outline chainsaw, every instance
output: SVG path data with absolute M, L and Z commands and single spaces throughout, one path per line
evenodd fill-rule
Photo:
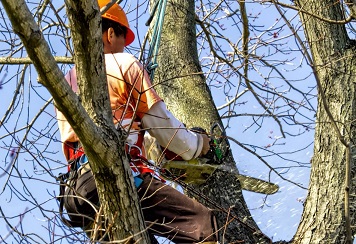
M 197 158 L 187 161 L 183 160 L 180 156 L 166 149 L 160 147 L 156 145 L 153 151 L 152 142 L 153 138 L 145 138 L 145 145 L 151 145 L 150 149 L 146 153 L 148 158 L 156 162 L 160 162 L 159 167 L 167 170 L 178 179 L 189 184 L 199 185 L 205 183 L 216 170 L 221 170 L 229 173 L 235 175 L 240 182 L 243 190 L 270 195 L 276 193 L 279 189 L 279 185 L 261 179 L 245 175 L 239 173 L 237 169 L 223 164 L 225 158 L 230 150 L 224 141 L 226 137 L 225 132 L 221 126 L 216 123 L 211 127 L 210 136 L 210 148 L 208 153 L 202 157 Z M 203 133 L 207 134 L 205 130 L 201 128 L 196 127 L 191 129 L 193 131 L 197 133 Z

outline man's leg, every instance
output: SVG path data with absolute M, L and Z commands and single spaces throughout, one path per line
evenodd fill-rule
M 156 235 L 165 237 L 177 243 L 188 243 L 216 241 L 216 233 L 214 233 L 212 211 L 201 204 L 178 191 L 170 186 L 165 184 L 158 180 L 153 178 L 149 173 L 142 176 L 144 181 L 138 190 L 138 194 L 141 200 L 141 205 L 147 227 Z

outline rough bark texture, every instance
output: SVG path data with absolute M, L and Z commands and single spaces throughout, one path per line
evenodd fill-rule
M 202 127 L 209 131 L 212 124 L 217 122 L 222 124 L 209 90 L 202 75 L 197 53 L 195 22 L 194 1 L 178 0 L 168 1 L 164 24 L 161 43 L 158 58 L 158 68 L 155 75 L 154 84 L 159 84 L 155 87 L 167 104 L 170 111 L 189 127 L 193 127 L 197 126 Z M 207 183 L 196 188 L 200 190 L 205 196 L 223 207 L 253 227 L 254 231 L 236 221 L 232 220 L 225 214 L 220 211 L 217 211 L 219 226 L 223 230 L 219 232 L 223 237 L 222 242 L 227 243 L 238 241 L 242 241 L 246 243 L 258 243 L 259 240 L 264 243 L 268 241 L 259 235 L 252 235 L 258 228 L 252 218 L 243 198 L 239 181 L 231 174 L 224 172 L 215 172 L 209 179 Z M 224 164 L 236 168 L 234 160 L 229 151 L 229 155 L 224 159 Z M 213 205 L 206 204 L 208 207 L 215 208 Z M 206 202 L 200 198 L 200 202 Z M 229 223 L 225 229 L 226 223 Z
M 109 235 L 111 241 L 120 240 L 127 238 L 131 238 L 131 242 L 149 243 L 149 239 L 146 232 L 144 223 L 138 200 L 136 189 L 131 178 L 131 171 L 124 152 L 124 143 L 125 139 L 122 135 L 118 137 L 113 125 L 112 114 L 108 98 L 108 92 L 104 66 L 104 59 L 102 47 L 101 18 L 96 1 L 84 1 L 78 4 L 78 2 L 69 0 L 67 3 L 67 11 L 71 23 L 74 48 L 76 54 L 74 58 L 77 65 L 78 82 L 82 103 L 95 123 L 100 128 L 101 136 L 105 142 L 105 147 L 98 148 L 95 141 L 81 141 L 89 157 L 90 164 L 96 180 L 98 191 L 106 225 Z M 88 23 L 89 28 L 83 28 L 81 23 Z M 95 150 L 91 150 L 94 146 Z
M 305 204 L 302 219 L 294 239 L 294 243 L 346 243 L 346 237 L 345 214 L 344 216 L 345 186 L 346 147 L 341 142 L 331 121 L 335 121 L 342 136 L 347 143 L 353 142 L 355 136 L 354 121 L 356 117 L 355 88 L 356 77 L 355 72 L 356 63 L 354 42 L 349 40 L 344 24 L 333 24 L 321 21 L 307 14 L 300 14 L 313 58 L 313 64 L 320 81 L 316 129 L 315 134 L 314 155 L 312 161 L 311 177 L 308 194 Z M 338 1 L 328 0 L 299 0 L 297 4 L 309 12 L 333 20 L 340 20 L 344 18 Z M 355 201 L 355 173 L 352 169 L 351 176 L 352 181 L 351 194 L 351 210 L 353 210 Z M 354 226 L 354 210 L 351 214 L 351 226 Z M 321 91 L 325 93 L 326 108 L 322 98 Z M 352 158 L 351 169 L 355 168 L 355 162 Z M 326 112 L 328 108 L 331 112 L 332 120 Z
M 146 232 L 135 189 L 133 182 L 130 178 L 131 172 L 128 164 L 123 162 L 122 158 L 125 158 L 122 145 L 124 139 L 115 131 L 108 99 L 106 79 L 103 67 L 103 61 L 101 35 L 99 27 L 100 17 L 96 1 L 67 1 L 69 8 L 68 12 L 72 22 L 74 42 L 76 54 L 75 60 L 78 65 L 78 75 L 80 83 L 81 100 L 74 94 L 57 65 L 43 36 L 26 5 L 24 1 L 4 1 L 3 5 L 10 19 L 15 33 L 19 35 L 38 73 L 40 81 L 49 91 L 53 97 L 57 108 L 64 114 L 84 145 L 87 154 L 96 179 L 106 224 L 110 226 L 109 231 L 110 239 L 116 241 L 128 238 L 128 243 L 150 243 Z

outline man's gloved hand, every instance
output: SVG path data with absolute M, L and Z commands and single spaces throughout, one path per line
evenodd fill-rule
M 211 139 L 206 135 L 208 134 L 199 134 L 202 136 L 203 140 L 203 145 L 202 150 L 200 156 L 200 157 L 204 157 L 209 152 L 211 147 L 210 143 Z
M 212 127 L 209 135 L 203 128 L 199 127 L 194 127 L 190 129 L 192 131 L 200 134 L 203 136 L 204 142 L 203 148 L 200 157 L 207 159 L 209 159 L 207 163 L 210 164 L 222 164 L 224 159 L 229 151 L 229 147 L 226 141 L 224 144 L 223 140 L 225 140 L 226 136 L 224 129 L 217 123 L 215 123 Z M 207 150 L 208 147 L 207 142 L 209 145 L 209 149 Z
M 214 151 L 213 151 L 211 138 L 208 135 L 205 129 L 204 129 L 200 127 L 194 127 L 190 129 L 190 130 L 201 135 L 203 138 L 203 147 L 200 155 L 198 156 L 201 157 L 211 159 L 213 159 L 214 155 Z

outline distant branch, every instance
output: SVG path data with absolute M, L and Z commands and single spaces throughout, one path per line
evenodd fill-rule
M 203 31 L 206 35 L 207 41 L 210 47 L 210 50 L 214 56 L 215 57 L 221 61 L 225 63 L 234 71 L 239 75 L 245 79 L 246 83 L 250 82 L 250 80 L 235 67 L 234 67 L 230 61 L 222 57 L 215 51 L 214 46 L 210 37 L 210 33 L 207 29 L 202 21 L 196 16 L 195 21 L 199 24 Z M 254 96 L 259 104 L 265 109 L 265 111 L 271 115 L 279 126 L 281 134 L 285 137 L 285 135 L 280 121 L 273 114 L 261 101 L 258 97 L 258 95 L 256 94 L 251 86 L 248 87 L 248 88 Z M 245 56 L 243 53 L 240 55 Z
M 303 186 L 302 185 L 297 183 L 290 180 L 285 177 L 280 173 L 265 160 L 259 155 L 255 152 L 244 145 L 238 141 L 231 137 L 229 137 L 227 136 L 228 139 L 234 142 L 239 146 L 247 151 L 256 157 L 262 162 L 269 168 L 271 172 L 273 172 L 277 175 L 282 179 L 303 189 L 307 190 L 307 188 Z
M 33 63 L 31 59 L 28 57 L 20 58 L 4 57 L 0 57 L 0 64 L 16 65 L 23 64 L 31 64 Z M 72 57 L 68 57 L 58 56 L 56 57 L 54 57 L 54 58 L 57 63 L 70 64 L 74 64 L 74 61 Z
M 355 0 L 345 0 L 346 5 L 349 7 L 351 14 L 351 16 L 349 16 L 354 18 L 352 19 L 356 19 L 356 4 Z
M 354 18 L 353 14 L 342 20 L 337 20 L 327 19 L 324 17 L 320 16 L 308 11 L 304 10 L 303 8 L 288 4 L 282 3 L 278 1 L 274 0 L 264 0 L 262 1 L 263 3 L 270 2 L 268 3 L 278 4 L 278 5 L 283 7 L 292 9 L 302 13 L 305 14 L 309 15 L 315 18 L 331 24 L 346 24 L 352 21 Z M 347 1 L 345 2 L 349 2 L 351 1 Z M 352 11 L 352 8 L 351 9 Z
M 12 226 L 8 221 L 3 211 L 0 206 L 0 212 L 2 216 L 2 217 L 11 229 L 7 235 L 3 237 L 1 237 L 2 242 L 5 242 L 6 239 L 13 234 L 13 232 L 17 233 L 22 236 L 24 234 L 20 232 L 19 233 L 18 229 L 22 223 L 23 221 L 24 215 L 25 217 L 25 212 L 27 212 L 28 208 L 25 209 L 23 214 L 20 215 L 20 217 L 19 221 L 16 226 Z

